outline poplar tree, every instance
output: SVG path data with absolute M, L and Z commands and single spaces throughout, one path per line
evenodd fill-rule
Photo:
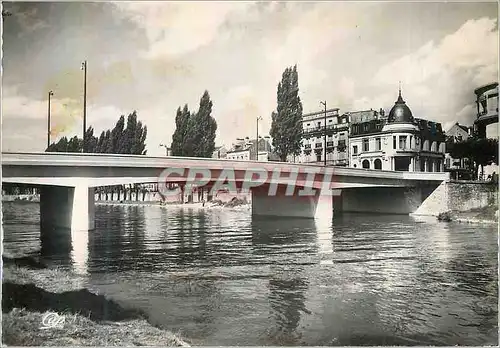
M 284 163 L 289 155 L 299 155 L 301 150 L 301 143 L 303 130 L 302 127 L 302 105 L 299 94 L 297 65 L 286 68 L 282 75 L 282 79 L 277 88 L 277 109 L 272 114 L 272 123 L 270 133 L 275 151 L 281 159 Z
M 176 125 L 176 129 L 172 137 L 171 152 L 173 156 L 186 156 L 186 147 L 187 149 L 186 140 L 187 133 L 188 131 L 189 121 L 191 114 L 186 103 L 181 111 L 180 106 L 177 110 L 176 119 L 175 121 Z
M 193 119 L 194 123 L 190 129 L 194 129 L 193 156 L 200 157 L 211 158 L 215 148 L 215 141 L 217 126 L 215 119 L 211 116 L 213 104 L 207 91 L 206 90 L 200 100 L 200 106 L 198 112 Z

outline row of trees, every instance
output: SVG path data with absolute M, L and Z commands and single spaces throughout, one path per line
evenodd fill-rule
M 121 116 L 113 128 L 102 132 L 98 138 L 94 136 L 94 129 L 91 127 L 88 128 L 85 135 L 85 145 L 82 139 L 75 136 L 71 138 L 63 137 L 56 143 L 52 143 L 46 150 L 48 152 L 79 152 L 94 153 L 132 154 L 142 155 L 146 155 L 146 145 L 147 127 L 138 121 L 136 111 L 128 115 L 127 120 L 125 125 L 125 116 Z
M 135 111 L 126 117 L 121 115 L 114 128 L 101 133 L 99 137 L 94 136 L 94 129 L 89 127 L 85 136 L 85 145 L 81 138 L 75 137 L 70 138 L 63 137 L 56 143 L 51 144 L 46 151 L 53 152 L 80 152 L 95 153 L 136 154 L 146 154 L 145 143 L 148 128 L 139 121 Z M 282 161 L 286 161 L 288 156 L 300 154 L 302 133 L 302 105 L 299 94 L 297 65 L 286 68 L 277 87 L 277 108 L 272 114 L 272 123 L 270 133 L 276 153 Z M 198 157 L 211 157 L 215 149 L 215 142 L 217 127 L 217 123 L 212 114 L 213 103 L 207 90 L 205 91 L 200 100 L 198 112 L 190 111 L 187 104 L 177 109 L 175 121 L 176 127 L 172 137 L 171 150 L 173 156 Z
M 215 119 L 211 116 L 213 104 L 207 91 L 206 90 L 200 100 L 199 109 L 197 112 L 190 112 L 187 103 L 181 110 L 180 106 L 177 110 L 175 122 L 176 128 L 172 137 L 171 151 L 173 156 L 200 157 L 211 157 L 215 149 L 215 142 L 217 126 Z
M 275 151 L 282 161 L 286 161 L 288 156 L 300 154 L 302 134 L 302 113 L 303 109 L 299 94 L 297 65 L 286 68 L 278 85 L 277 92 L 277 109 L 272 114 L 272 123 L 270 133 Z M 171 151 L 173 156 L 202 157 L 211 157 L 215 149 L 215 135 L 217 128 L 217 123 L 211 115 L 213 105 L 208 92 L 205 91 L 200 101 L 199 111 L 191 113 L 187 105 L 177 108 L 176 119 L 176 128 L 172 137 Z
M 69 139 L 63 136 L 57 143 L 52 144 L 45 150 L 48 152 L 79 152 L 94 153 L 127 154 L 146 155 L 146 145 L 147 127 L 138 119 L 136 110 L 127 116 L 126 122 L 124 114 L 120 117 L 113 128 L 102 132 L 99 137 L 94 136 L 94 130 L 91 126 L 86 131 L 84 144 L 82 139 L 75 136 Z M 132 193 L 135 192 L 135 197 L 139 197 L 139 192 L 142 192 L 144 197 L 145 192 L 138 184 L 131 185 L 121 185 L 105 187 L 101 187 L 96 190 L 100 197 L 104 194 L 106 198 L 115 191 L 119 194 L 123 193 L 124 200 L 132 200 Z
M 447 141 L 446 146 L 448 151 L 453 158 L 460 159 L 468 159 L 467 163 L 469 164 L 469 170 L 473 173 L 475 178 L 477 178 L 480 167 L 481 169 L 481 178 L 484 172 L 484 167 L 493 164 L 498 165 L 499 150 L 498 147 L 498 139 L 481 138 L 474 136 L 464 141 L 459 142 Z

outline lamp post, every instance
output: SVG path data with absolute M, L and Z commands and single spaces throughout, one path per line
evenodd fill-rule
M 258 128 L 259 120 L 262 120 L 262 117 L 260 116 L 258 116 L 256 120 L 257 124 L 256 131 L 256 161 L 258 161 L 259 147 L 259 130 Z
M 47 148 L 49 148 L 50 144 L 51 126 L 51 96 L 53 96 L 54 95 L 52 91 L 49 91 L 48 94 L 48 115 L 47 134 Z
M 324 104 L 324 150 L 323 148 L 324 154 L 324 165 L 326 166 L 327 163 L 326 158 L 327 158 L 326 153 L 326 149 L 327 143 L 326 139 L 327 123 L 327 106 L 326 101 L 322 101 L 320 102 L 323 106 Z
M 84 72 L 84 85 L 83 106 L 83 137 L 82 152 L 85 152 L 86 148 L 86 102 L 87 82 L 87 61 L 85 60 L 86 61 L 82 62 L 81 68 Z

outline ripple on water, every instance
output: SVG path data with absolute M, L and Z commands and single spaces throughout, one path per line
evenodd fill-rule
M 88 234 L 87 239 L 67 238 L 73 250 L 69 252 L 40 251 L 37 204 L 4 204 L 4 251 L 39 252 L 54 265 L 70 267 L 76 262 L 85 265 L 91 288 L 128 304 L 145 309 L 155 323 L 172 330 L 178 330 L 201 345 L 322 345 L 383 344 L 426 345 L 430 344 L 449 345 L 461 344 L 478 345 L 496 344 L 498 336 L 497 283 L 497 231 L 488 225 L 440 224 L 434 221 L 402 216 L 343 215 L 330 224 L 321 224 L 312 220 L 290 219 L 252 219 L 248 212 L 188 210 L 154 207 L 96 206 L 96 230 Z

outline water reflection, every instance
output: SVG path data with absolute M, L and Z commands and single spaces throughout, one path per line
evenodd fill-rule
M 86 234 L 63 233 L 51 243 L 41 242 L 36 206 L 3 206 L 6 217 L 4 247 L 8 251 L 36 252 L 58 264 L 65 264 L 87 273 L 90 286 L 109 296 L 146 310 L 153 322 L 171 330 L 180 330 L 199 345 L 273 345 L 410 344 L 414 345 L 495 344 L 498 337 L 497 312 L 497 248 L 495 227 L 440 223 L 416 217 L 349 214 L 336 216 L 334 220 L 251 218 L 250 213 L 224 210 L 210 211 L 155 207 L 111 206 L 96 206 L 96 230 Z
M 308 287 L 308 283 L 305 278 L 294 276 L 288 277 L 283 277 L 269 279 L 269 300 L 271 312 L 271 316 L 274 320 L 275 324 L 275 328 L 270 330 L 270 339 L 274 344 L 283 345 L 300 345 L 301 333 L 297 330 L 303 313 L 310 313 L 305 304 Z

